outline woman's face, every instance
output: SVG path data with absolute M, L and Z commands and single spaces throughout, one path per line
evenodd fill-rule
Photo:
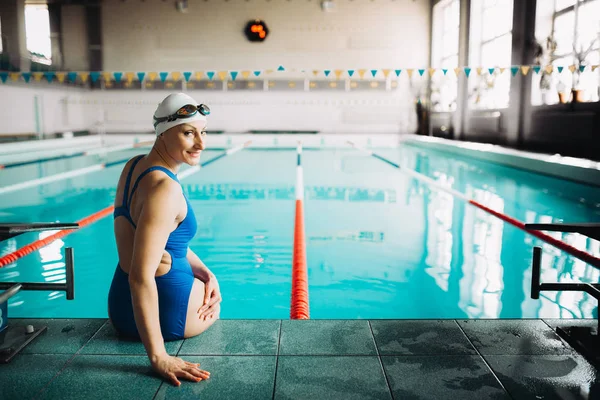
M 193 121 L 191 122 L 182 124 L 174 127 L 163 133 L 163 138 L 168 155 L 174 159 L 177 163 L 185 163 L 191 166 L 199 165 L 201 151 L 205 149 L 206 125 L 206 121 Z

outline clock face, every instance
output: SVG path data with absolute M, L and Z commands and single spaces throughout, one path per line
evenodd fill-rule
M 269 31 L 264 21 L 256 19 L 258 20 L 252 20 L 248 22 L 244 31 L 246 36 L 249 41 L 254 42 L 261 42 L 265 40 L 268 35 Z

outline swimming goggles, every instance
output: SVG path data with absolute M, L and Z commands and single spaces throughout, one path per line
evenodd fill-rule
M 180 118 L 188 118 L 194 116 L 198 112 L 203 115 L 206 116 L 210 114 L 210 109 L 206 104 L 194 105 L 190 104 L 182 107 L 174 113 L 165 117 L 158 117 L 154 116 L 154 128 L 160 123 L 165 121 L 170 122 L 174 121 Z

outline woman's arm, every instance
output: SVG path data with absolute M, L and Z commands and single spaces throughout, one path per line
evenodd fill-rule
M 186 258 L 190 264 L 195 277 L 205 283 L 212 277 L 214 277 L 214 275 L 208 268 L 192 250 L 188 248 L 187 254 Z

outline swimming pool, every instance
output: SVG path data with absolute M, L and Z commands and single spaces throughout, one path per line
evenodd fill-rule
M 600 271 L 447 193 L 435 190 L 378 160 L 345 146 L 335 149 L 305 149 L 303 156 L 305 195 L 304 206 L 307 249 L 310 314 L 312 319 L 447 318 L 582 318 L 595 316 L 596 301 L 589 295 L 577 292 L 543 292 L 538 301 L 529 298 L 532 245 L 543 246 L 542 282 L 598 281 Z M 295 200 L 296 149 L 257 149 L 249 148 L 211 164 L 181 181 L 198 218 L 198 233 L 190 246 L 218 277 L 223 297 L 221 318 L 248 319 L 289 319 Z M 373 150 L 406 168 L 413 169 L 493 208 L 525 222 L 600 222 L 600 189 L 411 145 Z M 1 269 L 0 281 L 64 281 L 64 246 L 75 248 L 75 300 L 67 301 L 63 292 L 20 292 L 9 302 L 11 317 L 106 318 L 107 293 L 117 261 L 111 215 Z M 0 195 L 0 222 L 75 221 L 111 205 L 122 164 L 68 180 Z M 137 149 L 100 156 L 80 157 L 0 170 L 0 187 L 101 162 L 127 158 L 144 151 Z M 600 243 L 576 234 L 553 233 L 556 237 L 598 256 Z M 28 233 L 0 243 L 0 254 L 6 254 L 50 233 Z M 219 155 L 221 151 L 205 151 L 203 161 Z

